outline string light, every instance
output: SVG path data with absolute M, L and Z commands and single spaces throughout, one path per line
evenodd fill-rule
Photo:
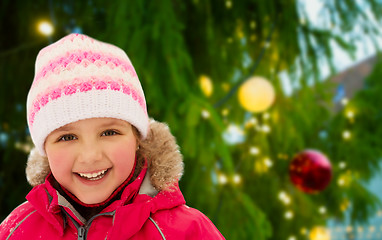
M 318 211 L 319 211 L 320 214 L 325 214 L 327 210 L 326 209 L 324 206 L 321 206 Z
M 344 132 L 343 130 L 342 136 L 345 140 L 349 140 L 351 137 L 351 132 L 349 130 L 345 130 Z
M 293 218 L 294 215 L 292 211 L 290 210 L 286 212 L 285 211 L 284 217 L 289 220 Z
M 264 163 L 268 168 L 273 166 L 273 162 L 270 160 L 272 159 L 266 158 L 264 159 Z
M 211 79 L 207 76 L 205 75 L 201 75 L 199 78 L 199 84 L 202 91 L 205 96 L 210 97 L 213 92 L 213 85 Z
M 33 147 L 33 145 L 32 144 L 17 142 L 15 144 L 15 148 L 22 151 L 26 153 L 29 153 Z
M 239 174 L 235 174 L 233 177 L 233 182 L 236 184 L 240 184 L 242 180 L 241 176 Z
M 54 31 L 54 27 L 53 26 L 50 22 L 46 21 L 42 21 L 38 23 L 37 28 L 40 33 L 46 36 L 50 36 L 52 35 Z
M 348 110 L 346 113 L 346 117 L 350 119 L 354 118 L 354 114 L 355 115 L 353 111 L 352 110 Z
M 377 212 L 377 216 L 380 217 L 382 216 L 382 210 L 380 210 Z M 382 227 L 381 225 L 381 229 L 382 231 Z
M 263 118 L 264 120 L 268 120 L 270 118 L 270 114 L 267 112 L 263 114 Z
M 312 229 L 309 235 L 309 239 L 312 240 L 330 240 L 330 234 L 329 230 L 324 227 L 318 226 Z
M 223 138 L 227 143 L 232 145 L 244 142 L 245 140 L 245 133 L 241 127 L 237 125 L 233 124 L 230 124 L 227 129 L 223 132 Z
M 340 162 L 339 164 L 339 168 L 343 169 L 346 168 L 346 163 L 344 162 Z
M 280 191 L 279 195 L 278 193 L 278 197 L 285 205 L 289 205 L 291 201 L 291 200 L 288 194 L 287 195 L 284 191 Z
M 250 150 L 249 151 L 251 155 L 258 155 L 260 153 L 260 149 L 257 147 L 250 147 Z
M 201 111 L 201 114 L 204 119 L 208 119 L 210 116 L 210 115 L 209 111 L 208 111 L 204 109 L 204 110 Z
M 226 9 L 227 8 L 228 9 L 232 8 L 232 1 L 228 0 L 225 2 Z
M 219 184 L 223 185 L 227 184 L 228 180 L 228 179 L 225 174 L 220 173 L 218 176 L 218 180 Z
M 226 108 L 225 107 L 222 111 L 222 115 L 225 116 L 227 116 L 229 114 L 229 110 Z
M 339 178 L 337 182 L 338 185 L 340 186 L 344 186 L 345 184 L 345 180 L 343 178 Z
M 349 207 L 350 203 L 348 199 L 344 199 L 340 205 L 340 210 L 344 212 L 348 207 Z
M 265 133 L 270 133 L 271 129 L 270 126 L 269 126 L 265 124 L 263 126 L 262 124 L 261 130 Z
M 302 25 L 306 25 L 306 19 L 305 18 L 301 18 L 300 21 L 301 26 Z
M 351 226 L 347 226 L 346 228 L 346 232 L 350 233 L 351 232 L 353 231 L 353 227 Z
M 248 128 L 254 126 L 255 126 L 259 123 L 258 122 L 257 118 L 253 117 L 252 117 L 245 123 L 245 127 Z
M 344 107 L 345 106 L 348 104 L 348 99 L 347 98 L 343 98 L 341 101 L 341 103 Z
M 255 29 L 256 27 L 256 23 L 253 19 L 250 23 L 250 27 L 251 29 Z

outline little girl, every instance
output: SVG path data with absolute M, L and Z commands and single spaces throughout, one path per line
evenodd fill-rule
M 174 138 L 166 125 L 149 119 L 143 90 L 133 66 L 124 51 L 117 47 L 80 34 L 71 34 L 41 50 L 36 59 L 35 77 L 27 98 L 27 118 L 31 136 L 35 147 L 31 152 L 28 160 L 26 172 L 28 182 L 34 187 L 26 197 L 27 201 L 15 209 L 0 225 L 0 239 L 161 239 L 225 239 L 208 218 L 197 210 L 187 206 L 178 185 L 183 169 L 182 157 Z

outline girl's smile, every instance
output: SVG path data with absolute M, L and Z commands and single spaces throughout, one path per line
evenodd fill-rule
M 95 204 L 105 201 L 129 176 L 133 169 L 135 161 L 135 154 L 137 143 L 132 127 L 128 122 L 121 120 L 110 118 L 92 118 L 71 123 L 53 131 L 47 138 L 45 144 L 45 148 L 52 173 L 55 178 L 62 186 L 73 194 L 82 202 L 88 204 Z

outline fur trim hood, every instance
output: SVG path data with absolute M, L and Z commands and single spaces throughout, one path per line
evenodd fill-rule
M 150 130 L 147 137 L 139 142 L 139 149 L 137 153 L 147 159 L 148 167 L 148 172 L 152 186 L 159 191 L 170 189 L 175 184 L 179 181 L 183 173 L 183 159 L 175 138 L 171 133 L 169 128 L 166 124 L 158 122 L 152 119 L 150 120 Z M 33 149 L 28 158 L 26 170 L 26 176 L 29 183 L 33 187 L 43 183 L 50 172 L 50 169 L 47 157 L 42 156 L 38 153 L 37 149 Z

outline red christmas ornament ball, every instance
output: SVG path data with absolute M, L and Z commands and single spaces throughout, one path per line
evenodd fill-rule
M 289 173 L 291 181 L 297 188 L 306 193 L 316 193 L 323 190 L 327 187 L 331 180 L 332 176 L 332 169 L 331 164 L 327 157 L 322 153 L 318 151 L 314 150 L 306 150 L 299 153 L 294 157 L 289 166 Z

